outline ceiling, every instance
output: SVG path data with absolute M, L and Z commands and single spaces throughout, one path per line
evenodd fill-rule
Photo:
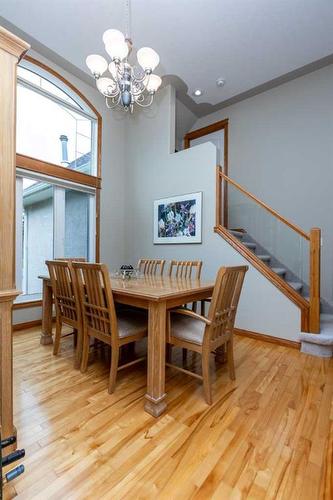
M 131 34 L 136 50 L 142 46 L 151 46 L 159 53 L 161 60 L 157 73 L 161 75 L 169 75 L 165 81 L 174 81 L 181 99 L 199 116 L 215 110 L 256 89 L 262 89 L 270 82 L 277 82 L 286 75 L 291 77 L 304 68 L 315 69 L 316 60 L 323 65 L 333 61 L 333 0 L 132 0 L 131 12 L 132 22 Z M 101 36 L 106 29 L 112 27 L 125 31 L 125 0 L 0 0 L 0 16 L 49 49 L 79 69 L 88 73 L 85 63 L 86 56 L 91 53 L 99 53 L 106 56 Z M 223 88 L 216 87 L 216 80 L 221 76 L 227 81 Z M 200 97 L 193 97 L 192 93 L 198 87 L 205 93 Z

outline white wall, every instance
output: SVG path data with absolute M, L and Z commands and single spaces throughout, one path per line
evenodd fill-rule
M 196 121 L 197 120 L 197 116 L 183 104 L 180 100 L 176 98 L 176 120 L 175 127 L 176 143 L 176 147 L 177 151 L 183 150 L 183 142 L 184 136 L 191 128 Z
M 229 118 L 229 175 L 283 215 L 307 231 L 312 227 L 321 226 L 323 233 L 322 270 L 322 295 L 327 300 L 333 303 L 333 226 L 332 222 L 333 200 L 332 192 L 333 176 L 333 66 L 331 65 L 217 112 L 197 120 L 191 130 L 202 127 L 224 118 Z
M 34 51 L 29 51 L 29 55 L 53 68 L 82 92 L 90 101 L 101 115 L 103 124 L 102 137 L 102 179 L 101 202 L 101 222 L 100 226 L 101 242 L 101 260 L 111 267 L 118 267 L 123 260 L 124 250 L 124 233 L 123 228 L 124 206 L 124 131 L 127 121 L 107 109 L 103 98 L 99 92 Z M 30 321 L 40 317 L 40 309 L 25 309 L 14 312 L 14 323 Z
M 216 153 L 215 146 L 209 143 L 173 154 L 174 122 L 174 94 L 171 88 L 167 87 L 160 92 L 157 99 L 155 112 L 150 114 L 138 113 L 129 119 L 126 154 L 126 212 L 125 216 L 126 236 L 126 263 L 136 264 L 139 257 L 159 257 L 169 259 L 203 259 L 203 278 L 213 280 L 219 266 L 248 263 L 219 236 L 213 232 L 215 220 L 215 165 Z M 259 273 L 254 268 L 250 268 L 245 281 L 244 293 L 241 299 L 237 323 L 238 327 L 296 341 L 300 326 L 300 314 L 297 308 Z M 153 245 L 153 199 L 188 193 L 203 191 L 203 244 L 161 245 Z

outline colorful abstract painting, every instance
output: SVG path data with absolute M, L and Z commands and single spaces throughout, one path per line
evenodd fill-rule
M 201 243 L 201 214 L 202 192 L 177 196 L 170 198 L 162 199 L 154 201 L 154 243 Z

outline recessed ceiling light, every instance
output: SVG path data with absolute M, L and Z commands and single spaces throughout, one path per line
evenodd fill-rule
M 216 84 L 218 87 L 222 87 L 224 86 L 226 82 L 225 83 L 225 79 L 221 78 L 218 78 L 216 82 Z
M 194 89 L 193 95 L 196 96 L 201 96 L 203 93 L 204 92 L 200 89 L 196 89 L 195 91 Z

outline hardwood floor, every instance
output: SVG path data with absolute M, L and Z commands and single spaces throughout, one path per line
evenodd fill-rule
M 242 337 L 235 337 L 236 382 L 230 381 L 226 365 L 220 365 L 213 380 L 213 406 L 209 407 L 204 401 L 201 384 L 196 380 L 171 369 L 167 369 L 168 412 L 156 420 L 143 411 L 147 367 L 143 364 L 120 372 L 115 394 L 107 394 L 108 372 L 107 362 L 98 355 L 85 374 L 73 369 L 71 337 L 64 341 L 58 358 L 52 356 L 52 346 L 39 344 L 40 330 L 36 328 L 14 334 L 15 423 L 18 431 L 18 445 L 26 449 L 25 474 L 6 487 L 5 498 L 74 499 L 219 499 L 329 499 L 333 499 L 332 459 L 333 443 L 333 360 L 325 360 L 300 354 L 297 350 Z M 200 359 L 188 355 L 192 370 Z M 176 349 L 174 360 L 180 362 L 181 358 Z

